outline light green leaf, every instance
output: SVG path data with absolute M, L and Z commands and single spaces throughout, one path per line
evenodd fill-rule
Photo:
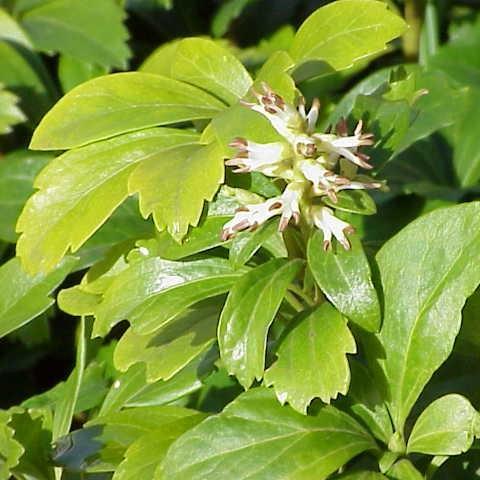
M 49 154 L 20 150 L 4 156 L 0 162 L 0 238 L 5 241 L 13 243 L 17 240 L 17 235 L 15 232 L 15 226 L 18 217 L 24 205 L 28 198 L 34 191 L 33 186 L 34 179 L 37 174 L 48 162 L 53 157 Z
M 77 347 L 75 367 L 67 380 L 63 389 L 63 395 L 61 399 L 56 405 L 54 413 L 52 429 L 52 440 L 55 441 L 60 437 L 65 435 L 69 432 L 80 390 L 83 378 L 86 361 L 87 345 L 85 318 L 81 317 L 79 324 L 79 328 L 77 332 Z
M 213 143 L 205 146 L 197 147 L 190 146 L 172 150 L 164 161 L 159 161 L 157 157 L 153 157 L 144 161 L 134 170 L 129 179 L 129 194 L 139 193 L 140 199 L 140 210 L 145 218 L 152 213 L 156 225 L 159 230 L 166 228 L 178 242 L 185 236 L 190 225 L 197 225 L 201 216 L 205 200 L 212 200 L 224 178 L 224 165 L 221 145 Z
M 322 199 L 324 203 L 338 210 L 361 215 L 373 215 L 377 212 L 375 202 L 369 194 L 362 190 L 353 190 L 351 191 L 342 191 L 337 194 L 337 202 L 333 202 L 326 196 Z
M 334 477 L 338 480 L 389 480 L 385 476 L 377 472 L 365 471 L 361 470 L 363 471 L 358 471 L 346 474 L 339 477 Z
M 302 24 L 295 36 L 290 52 L 293 59 L 299 64 L 309 60 L 321 60 L 327 63 L 336 70 L 346 69 L 357 61 L 373 55 L 386 49 L 386 44 L 404 33 L 407 27 L 403 19 L 388 10 L 386 2 L 371 0 L 339 0 L 317 10 Z
M 237 18 L 248 5 L 258 1 L 256 0 L 226 0 L 218 9 L 214 16 L 211 28 L 212 34 L 216 37 L 222 37 L 228 30 L 231 23 Z
M 58 76 L 64 93 L 66 93 L 82 83 L 108 73 L 108 69 L 102 66 L 73 57 L 66 55 L 61 55 L 59 59 L 58 68 Z
M 256 77 L 255 82 L 256 87 L 260 86 L 262 82 L 267 83 L 275 92 L 283 97 L 287 102 L 294 103 L 297 90 L 294 81 L 288 72 L 292 69 L 295 63 L 287 53 L 287 52 L 281 50 L 272 54 L 260 69 Z
M 171 72 L 172 77 L 203 89 L 230 105 L 235 103 L 246 94 L 252 83 L 250 76 L 245 68 L 235 56 L 227 50 L 211 40 L 199 38 L 188 38 L 182 40 L 177 47 Z
M 171 431 L 188 429 L 203 419 L 205 415 L 196 411 L 174 406 L 150 407 L 132 408 L 100 416 L 89 422 L 81 429 L 61 438 L 57 443 L 57 450 L 53 461 L 71 470 L 82 471 L 94 466 L 97 471 L 113 471 L 120 464 L 127 449 L 142 437 L 156 431 L 159 436 L 168 436 Z
M 467 297 L 473 293 L 480 281 L 480 272 L 477 266 L 477 257 L 480 246 L 480 204 L 476 202 L 437 210 L 425 215 L 409 225 L 384 245 L 377 255 L 384 293 L 385 305 L 384 321 L 380 336 L 384 351 L 383 357 L 380 361 L 390 388 L 389 410 L 397 430 L 401 432 L 408 414 L 424 387 L 435 371 L 449 356 L 461 323 L 461 310 Z
M 117 344 L 114 355 L 115 367 L 124 372 L 132 365 L 139 362 L 145 362 L 147 381 L 152 382 L 162 379 L 167 380 L 171 378 L 190 362 L 208 349 L 216 337 L 216 331 L 219 314 L 219 305 L 208 304 L 187 311 L 178 317 L 170 324 L 148 335 L 138 335 L 131 328 L 126 332 Z
M 330 399 L 336 399 L 339 393 L 346 395 L 350 381 L 350 372 L 346 353 L 356 353 L 356 346 L 355 341 L 342 315 L 328 303 L 325 303 L 308 314 L 299 316 L 296 323 L 280 344 L 277 352 L 278 360 L 265 372 L 265 381 L 268 386 L 273 386 L 280 403 L 288 402 L 296 411 L 306 414 L 308 406 L 313 399 L 318 397 L 325 403 L 330 403 Z
M 243 270 L 234 271 L 227 260 L 212 258 L 182 262 L 169 261 L 156 257 L 150 258 L 146 257 L 130 264 L 129 268 L 120 273 L 106 290 L 103 300 L 95 312 L 96 320 L 93 331 L 93 336 L 105 335 L 114 324 L 128 318 L 134 331 L 142 335 L 153 333 L 187 308 L 199 301 L 228 291 L 236 280 L 243 274 Z
M 11 414 L 4 411 L 0 411 L 0 480 L 9 480 L 11 477 L 11 469 L 17 465 L 21 456 L 24 454 L 24 447 L 14 439 L 14 431 L 9 424 L 11 420 Z
M 139 67 L 138 71 L 152 74 L 161 75 L 167 77 L 171 77 L 172 67 L 175 61 L 176 55 L 176 51 L 182 39 L 178 39 L 165 43 L 153 51 Z
M 421 453 L 429 455 L 457 455 L 466 451 L 470 448 L 476 434 L 478 434 L 479 416 L 477 412 L 465 397 L 455 394 L 451 394 L 442 397 L 431 403 L 422 413 L 417 420 L 410 435 L 407 446 L 407 451 Z
M 18 106 L 18 97 L 6 90 L 0 85 L 0 135 L 12 132 L 12 126 L 27 120 L 25 116 Z
M 456 173 L 462 187 L 469 187 L 477 184 L 480 177 L 480 142 L 476 133 L 475 125 L 477 125 L 479 119 L 477 106 L 480 102 L 480 89 L 476 88 L 469 89 L 466 103 L 467 107 L 466 111 L 457 125 L 456 138 L 454 149 L 454 157 L 453 161 Z
M 233 240 L 230 247 L 229 258 L 232 264 L 235 268 L 245 265 L 264 243 L 278 231 L 278 224 L 275 220 L 262 225 L 258 229 L 253 232 L 243 232 L 238 234 Z
M 157 252 L 162 258 L 170 260 L 176 260 L 216 247 L 225 243 L 221 240 L 220 233 L 225 223 L 231 219 L 230 215 L 215 215 L 204 218 L 197 227 L 191 228 L 180 244 L 165 230 L 161 232 L 157 235 Z
M 369 331 L 376 331 L 380 328 L 381 315 L 378 297 L 372 282 L 370 268 L 361 243 L 356 235 L 349 238 L 353 248 L 347 251 L 339 246 L 334 250 L 324 251 L 323 246 L 323 238 L 320 232 L 316 231 L 310 239 L 307 253 L 309 266 L 314 276 L 315 280 L 329 300 L 335 305 L 337 309 L 358 325 Z
M 248 272 L 234 285 L 229 294 L 220 319 L 218 331 L 218 340 L 222 359 L 229 373 L 235 375 L 245 388 L 249 388 L 255 378 L 259 380 L 263 377 L 267 336 L 268 330 L 276 315 L 288 287 L 303 266 L 303 261 L 299 260 L 274 259 Z
M 61 52 L 88 61 L 95 62 L 108 67 L 125 68 L 127 59 L 131 55 L 126 43 L 128 36 L 127 30 L 122 23 L 125 17 L 123 9 L 113 0 L 104 0 L 90 4 L 82 0 L 55 0 L 46 2 L 26 11 L 21 18 L 21 23 L 29 35 L 35 47 L 45 52 Z M 108 21 L 108 29 L 105 28 L 105 21 Z
M 67 434 L 70 430 L 83 379 L 86 360 L 87 341 L 85 327 L 85 319 L 83 316 L 80 320 L 77 343 L 76 363 L 72 372 L 67 380 L 63 389 L 63 395 L 59 402 L 55 405 L 52 427 L 52 441 L 55 442 L 58 438 Z M 62 476 L 62 468 L 55 468 L 54 472 L 56 480 L 60 480 Z
M 330 406 L 323 407 L 313 416 L 303 416 L 287 406 L 281 407 L 270 390 L 257 388 L 243 394 L 227 406 L 221 414 L 209 418 L 179 438 L 168 451 L 163 467 L 154 479 L 184 480 L 198 480 L 208 478 L 214 480 L 229 478 L 259 480 L 267 478 L 271 480 L 283 479 L 322 480 L 356 455 L 375 446 L 373 439 L 358 423 L 346 414 Z
M 28 201 L 18 221 L 17 231 L 23 232 L 17 244 L 17 252 L 26 268 L 32 272 L 47 271 L 54 267 L 68 250 L 76 251 L 108 218 L 112 213 L 128 196 L 127 182 L 130 175 L 138 162 L 153 158 L 157 161 L 165 156 L 166 152 L 176 146 L 195 143 L 198 136 L 183 130 L 161 129 L 146 130 L 121 136 L 85 147 L 67 152 L 54 160 L 37 177 L 34 186 L 40 190 Z
M 392 480 L 424 480 L 424 477 L 415 467 L 408 459 L 402 459 L 393 465 L 393 466 L 387 473 L 388 478 Z
M 21 27 L 12 16 L 10 16 L 8 12 L 2 8 L 0 8 L 0 38 L 22 45 L 22 46 L 30 49 L 32 46 L 30 40 L 24 31 Z
M 183 421 L 177 422 L 170 426 L 168 430 L 164 429 L 155 430 L 141 437 L 130 446 L 124 454 L 125 459 L 115 471 L 112 480 L 126 480 L 153 479 L 156 470 L 163 460 L 171 444 L 179 437 L 200 422 L 202 418 L 200 415 L 196 416 L 191 415 Z
M 2 84 L 10 91 L 18 96 L 21 101 L 19 106 L 22 111 L 28 118 L 32 125 L 36 124 L 41 118 L 54 101 L 55 94 L 47 73 L 39 57 L 33 52 L 27 49 L 20 44 L 8 42 L 4 40 L 0 40 L 0 56 L 2 64 L 2 68 L 0 68 L 0 84 Z
M 19 258 L 12 259 L 0 266 L 0 338 L 24 325 L 43 312 L 54 303 L 54 299 L 49 296 L 54 289 L 62 282 L 75 265 L 76 260 L 72 257 L 67 257 L 59 266 L 48 275 L 40 274 L 31 277 L 22 269 Z
M 117 135 L 159 125 L 164 125 L 197 119 L 210 118 L 221 111 L 225 105 L 207 93 L 197 88 L 179 81 L 157 75 L 133 72 L 108 75 L 93 79 L 71 90 L 51 109 L 34 132 L 30 147 L 39 150 L 63 150 L 81 146 Z

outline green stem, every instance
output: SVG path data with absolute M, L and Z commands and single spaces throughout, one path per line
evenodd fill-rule
M 289 285 L 289 290 L 295 294 L 307 303 L 307 305 L 312 307 L 316 305 L 316 302 L 305 292 L 298 286 L 293 284 Z
M 304 306 L 303 305 L 291 292 L 287 291 L 285 298 L 290 305 L 298 312 L 302 312 L 304 310 Z
M 425 6 L 425 0 L 405 0 L 404 15 L 406 21 L 410 28 L 403 36 L 403 49 L 405 57 L 409 61 L 417 61 L 419 53 L 420 38 L 423 21 Z

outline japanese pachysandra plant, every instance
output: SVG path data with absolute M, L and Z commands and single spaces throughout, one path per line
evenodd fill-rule
M 402 63 L 399 40 L 407 24 L 383 2 L 372 0 L 337 0 L 317 10 L 298 29 L 257 48 L 255 57 L 263 64 L 251 66 L 251 53 L 208 38 L 183 38 L 159 47 L 136 71 L 97 76 L 69 90 L 45 115 L 32 136 L 31 149 L 51 151 L 18 220 L 17 256 L 0 268 L 1 335 L 9 334 L 39 315 L 55 302 L 50 294 L 73 272 L 56 297 L 57 307 L 79 321 L 75 367 L 66 382 L 7 411 L 0 411 L 0 480 L 97 478 L 119 480 L 198 480 L 445 479 L 471 470 L 476 453 L 471 448 L 479 434 L 478 413 L 464 382 L 466 363 L 463 344 L 474 344 L 479 301 L 480 206 L 473 190 L 467 190 L 442 176 L 440 151 L 453 147 L 459 119 L 470 91 L 431 63 L 429 69 Z M 471 183 L 476 169 L 464 167 L 466 142 L 456 147 L 464 182 Z M 58 0 L 35 15 L 58 17 Z M 371 60 L 387 53 L 386 68 L 377 70 Z M 356 85 L 367 64 L 375 71 Z M 42 455 L 30 455 L 34 443 L 42 445 Z

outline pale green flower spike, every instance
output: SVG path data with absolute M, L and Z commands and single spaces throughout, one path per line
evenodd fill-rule
M 231 239 L 238 231 L 253 230 L 274 216 L 280 215 L 279 230 L 284 231 L 291 220 L 298 224 L 302 215 L 306 222 L 322 231 L 324 238 L 324 249 L 329 250 L 334 236 L 347 251 L 351 247 L 346 235 L 354 232 L 353 226 L 335 217 L 334 211 L 322 202 L 323 198 L 328 197 L 332 203 L 337 203 L 337 193 L 342 190 L 381 189 L 385 184 L 365 175 L 357 175 L 358 168 L 372 169 L 368 156 L 358 151 L 361 146 L 373 145 L 373 134 L 362 133 L 362 121 L 358 123 L 353 135 L 348 135 L 346 122 L 342 120 L 336 127 L 336 134 L 315 133 L 315 126 L 318 118 L 320 103 L 315 98 L 307 115 L 305 108 L 305 100 L 301 98 L 297 107 L 287 103 L 267 85 L 262 84 L 262 93 L 252 90 L 258 103 L 241 102 L 247 107 L 267 118 L 275 130 L 286 140 L 262 145 L 242 138 L 234 139 L 230 146 L 237 149 L 236 155 L 224 163 L 228 166 L 234 167 L 234 173 L 259 172 L 270 177 L 283 179 L 287 185 L 281 195 L 257 204 L 249 204 L 237 210 L 235 216 L 223 226 L 222 240 Z

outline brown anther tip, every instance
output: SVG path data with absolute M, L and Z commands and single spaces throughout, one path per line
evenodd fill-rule
M 336 192 L 333 190 L 330 189 L 326 191 L 327 195 L 329 198 L 333 203 L 337 203 L 338 201 L 338 197 L 337 199 Z
M 253 232 L 258 229 L 259 225 L 259 223 L 258 222 L 254 222 L 248 230 L 251 232 Z
M 269 206 L 268 210 L 271 211 L 278 209 L 282 207 L 282 203 L 278 201 L 279 202 L 274 202 L 273 204 Z
M 278 231 L 280 232 L 284 232 L 286 229 L 288 225 L 289 221 L 289 219 L 285 217 L 281 217 L 279 224 Z
M 325 252 L 329 250 L 330 250 L 331 246 L 331 242 L 327 240 L 324 240 L 323 245 L 323 249 Z
M 265 111 L 266 111 L 271 114 L 275 114 L 276 112 L 276 111 L 273 107 L 265 106 Z
M 232 230 L 235 231 L 240 231 L 245 229 L 249 227 L 250 226 L 250 222 L 248 220 L 244 220 L 240 222 L 232 227 Z
M 239 137 L 235 137 L 229 144 L 229 146 L 235 148 L 243 147 L 247 147 L 248 143 L 248 142 L 245 138 Z
M 345 227 L 344 231 L 346 235 L 347 234 L 354 234 L 355 232 L 355 230 L 353 226 L 349 225 L 350 226 Z
M 238 207 L 235 211 L 235 213 L 243 212 L 247 212 L 249 211 L 247 207 L 243 206 Z

